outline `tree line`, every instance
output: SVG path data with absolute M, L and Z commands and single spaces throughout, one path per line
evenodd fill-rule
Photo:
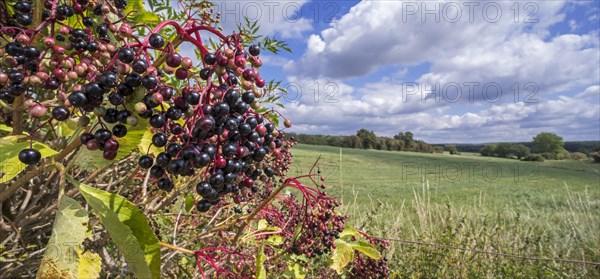
M 319 135 L 288 133 L 288 138 L 294 138 L 298 143 L 314 145 L 325 145 L 338 147 L 351 148 L 370 149 L 394 151 L 406 151 L 430 153 L 442 153 L 444 150 L 444 146 L 436 146 L 429 144 L 422 140 L 415 139 L 413 133 L 409 131 L 397 133 L 394 137 L 377 136 L 374 132 L 366 129 L 359 129 L 355 135 L 347 136 Z
M 528 145 L 517 143 L 508 143 L 488 144 L 479 150 L 482 156 L 487 156 L 507 158 L 514 158 L 529 161 L 560 160 L 568 159 L 579 160 L 583 160 L 588 159 L 588 156 L 592 158 L 597 162 L 600 162 L 600 147 L 597 143 L 592 152 L 586 145 L 586 149 L 575 149 L 588 152 L 584 152 L 574 151 L 570 152 L 565 148 L 565 144 L 562 138 L 554 133 L 542 132 L 533 137 L 532 141 Z M 577 145 L 571 144 L 570 148 L 581 148 L 581 145 Z

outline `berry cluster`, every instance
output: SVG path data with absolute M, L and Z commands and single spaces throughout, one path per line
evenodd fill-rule
M 350 274 L 349 278 L 353 278 L 360 279 L 365 278 L 378 279 L 389 278 L 389 270 L 386 257 L 382 257 L 380 260 L 375 260 L 364 255 L 361 255 L 361 253 L 355 252 L 355 257 L 350 270 L 349 274 Z M 365 235 L 369 242 L 380 251 L 389 248 L 389 243 L 385 240 L 381 239 L 372 237 Z
M 344 230 L 347 217 L 335 211 L 335 208 L 341 204 L 339 201 L 327 196 L 322 192 L 320 192 L 314 203 L 309 203 L 304 214 L 292 219 L 297 222 L 302 226 L 302 233 L 290 249 L 291 252 L 297 254 L 303 254 L 310 258 L 321 255 L 328 252 L 335 247 L 334 240 L 339 238 L 339 234 Z
M 6 43 L 0 52 L 4 67 L 0 68 L 0 99 L 9 104 L 23 98 L 36 132 L 43 125 L 54 125 L 62 121 L 75 121 L 87 130 L 78 137 L 88 150 L 100 150 L 105 159 L 112 160 L 118 156 L 119 139 L 126 136 L 130 127 L 143 123 L 153 132 L 152 145 L 163 150 L 155 156 L 148 154 L 139 157 L 139 166 L 148 170 L 159 189 L 169 191 L 174 187 L 173 176 L 197 176 L 198 182 L 196 189 L 203 199 L 196 204 L 199 211 L 206 211 L 226 193 L 238 193 L 242 187 L 252 192 L 259 192 L 254 181 L 264 176 L 268 179 L 281 172 L 269 164 L 265 158 L 272 158 L 279 168 L 284 133 L 262 114 L 256 112 L 265 82 L 258 69 L 262 64 L 259 47 L 253 44 L 246 46 L 243 34 L 223 35 L 210 27 L 191 24 L 182 27 L 172 20 L 159 24 L 146 38 L 139 38 L 121 15 L 127 4 L 126 0 L 102 1 L 77 0 L 73 1 L 45 1 L 44 20 L 37 29 L 24 29 L 25 24 L 18 20 L 23 28 L 3 22 L 1 33 L 12 34 L 13 41 Z M 175 50 L 177 46 L 165 40 L 159 31 L 168 25 L 175 27 L 185 41 L 189 41 L 201 50 L 202 61 L 196 66 L 191 58 L 183 57 Z M 198 34 L 199 30 L 209 30 L 222 40 L 212 53 L 203 46 Z M 26 164 L 37 164 L 41 159 L 41 153 L 31 147 L 20 152 L 19 159 Z M 21 1 L 13 6 L 20 14 L 31 16 L 31 2 Z M 38 30 L 48 24 L 51 31 L 38 44 L 33 38 L 44 35 Z M 173 78 L 187 84 L 181 88 L 171 86 Z M 77 20 L 74 28 L 60 22 L 67 19 Z M 121 19 L 117 22 L 109 21 L 108 13 Z M 285 119 L 284 126 L 291 127 L 291 121 Z M 158 58 L 151 58 L 150 52 L 154 52 Z

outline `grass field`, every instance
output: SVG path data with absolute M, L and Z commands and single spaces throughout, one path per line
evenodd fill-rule
M 346 205 L 341 209 L 350 215 L 350 222 L 375 235 L 396 239 L 415 240 L 469 248 L 548 258 L 571 258 L 596 262 L 600 262 L 600 164 L 578 161 L 521 162 L 517 160 L 483 157 L 473 154 L 454 156 L 446 154 L 431 154 L 351 149 L 342 149 L 335 147 L 298 145 L 293 148 L 294 162 L 290 174 L 305 175 L 320 156 L 316 169 L 325 177 L 329 193 L 342 199 Z M 506 258 L 476 253 L 393 243 L 389 254 L 390 264 L 398 277 L 416 276 L 421 278 L 434 277 L 496 277 L 591 278 L 600 275 L 600 266 Z

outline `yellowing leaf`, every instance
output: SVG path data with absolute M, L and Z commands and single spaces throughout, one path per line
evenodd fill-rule
M 292 264 L 288 262 L 288 264 L 286 270 L 283 275 L 287 278 L 301 279 L 305 278 L 307 274 L 307 270 L 304 266 L 300 264 L 295 262 Z
M 330 268 L 334 269 L 338 274 L 342 274 L 344 269 L 353 259 L 354 255 L 354 251 L 351 245 L 341 239 L 336 239 L 334 242 L 336 246 L 332 254 Z
M 277 235 L 273 235 L 266 239 L 266 243 L 272 246 L 277 246 L 281 245 L 284 241 L 284 238 L 281 236 Z
M 21 142 L 16 142 L 22 136 L 9 136 L 7 137 L 0 138 L 0 144 L 2 144 L 0 151 L 0 183 L 8 182 L 24 170 L 26 165 L 20 162 L 18 158 L 19 152 L 24 149 L 29 148 L 29 141 Z M 38 142 L 33 142 L 33 148 L 38 150 L 41 154 L 41 158 L 45 158 L 54 155 L 58 153 L 45 144 Z
M 7 126 L 4 124 L 0 124 L 0 131 L 2 131 L 9 132 L 9 133 L 13 131 L 12 127 Z
M 354 228 L 349 226 L 346 226 L 343 231 L 339 234 L 339 237 L 342 238 L 349 236 L 359 237 L 359 238 L 363 236 Z
M 377 260 L 381 259 L 381 255 L 377 249 L 371 244 L 367 242 L 363 241 L 356 241 L 358 242 L 353 242 L 349 244 L 353 247 L 352 248 L 369 257 L 375 260 Z
M 145 154 L 147 153 L 154 156 L 154 159 L 160 153 L 164 151 L 164 148 L 159 148 L 153 145 L 151 145 L 152 141 L 152 138 L 154 134 L 148 128 L 144 133 L 140 142 L 138 146 L 140 153 Z M 139 122 L 138 126 L 141 125 L 146 125 Z
M 81 251 L 78 251 L 79 259 L 78 278 L 83 278 L 87 279 L 98 278 L 100 277 L 101 265 L 101 259 L 99 255 L 95 253 L 88 251 L 81 253 Z
M 78 278 L 79 255 L 77 253 L 79 246 L 85 238 L 89 219 L 87 211 L 75 200 L 66 196 L 62 196 L 55 219 L 52 234 L 46 248 L 43 259 L 37 274 L 37 278 Z

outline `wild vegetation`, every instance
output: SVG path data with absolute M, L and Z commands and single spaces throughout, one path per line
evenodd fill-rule
M 378 236 L 389 239 L 390 247 L 387 253 L 392 277 L 403 278 L 594 278 L 600 275 L 600 190 L 600 165 L 585 161 L 548 161 L 536 163 L 490 157 L 482 157 L 474 153 L 465 153 L 461 156 L 450 156 L 446 154 L 427 154 L 410 152 L 394 153 L 379 151 L 304 145 L 298 145 L 292 151 L 295 164 L 290 172 L 302 173 L 319 156 L 319 169 L 332 187 L 331 193 L 343 201 L 342 211 L 349 214 L 350 221 Z M 596 263 L 568 262 L 536 259 L 570 259 Z

